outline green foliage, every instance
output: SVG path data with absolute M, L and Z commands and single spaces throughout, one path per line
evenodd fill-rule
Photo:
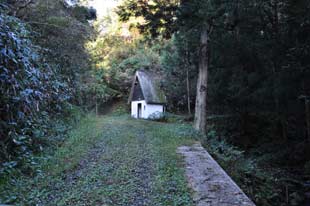
M 121 116 L 127 115 L 129 112 L 128 105 L 117 105 L 116 108 L 113 109 L 113 111 L 112 115 Z
M 96 24 L 100 23 L 100 24 L 105 25 L 105 29 L 107 32 L 100 31 L 101 26 L 97 28 L 98 35 L 97 38 L 87 44 L 87 48 L 91 56 L 93 67 L 93 82 L 94 84 L 104 88 L 104 90 L 110 90 L 110 92 L 106 92 L 110 100 L 124 96 L 127 96 L 130 90 L 132 81 L 132 77 L 136 71 L 142 68 L 146 69 L 159 70 L 160 61 L 159 46 L 147 45 L 145 40 L 137 33 L 132 32 L 129 26 L 124 25 L 116 19 L 115 14 L 111 13 L 106 18 L 99 20 Z M 128 32 L 129 36 L 124 35 Z
M 219 155 L 224 161 L 233 163 L 226 168 L 236 168 L 237 174 L 240 167 L 238 157 L 243 159 L 244 154 L 238 153 L 232 145 L 238 146 L 247 153 L 256 153 L 250 159 L 259 159 L 274 171 L 284 166 L 293 170 L 297 169 L 307 179 L 305 163 L 309 161 L 306 120 L 304 100 L 298 99 L 300 95 L 309 96 L 310 92 L 309 81 L 309 71 L 310 60 L 306 57 L 309 53 L 310 38 L 305 34 L 309 32 L 309 4 L 308 0 L 290 1 L 285 0 L 275 1 L 266 0 L 262 1 L 253 0 L 231 1 L 201 0 L 181 1 L 175 12 L 168 12 L 167 17 L 164 12 L 169 6 L 170 1 L 165 4 L 157 0 L 153 6 L 151 1 L 141 2 L 128 0 L 123 3 L 118 12 L 121 20 L 126 21 L 131 17 L 141 17 L 148 20 L 139 30 L 154 37 L 162 35 L 158 31 L 165 27 L 162 31 L 173 29 L 173 36 L 161 52 L 161 69 L 164 74 L 163 80 L 168 98 L 169 105 L 176 110 L 184 110 L 187 102 L 186 86 L 187 70 L 191 82 L 196 82 L 199 56 L 199 36 L 202 29 L 207 27 L 209 38 L 209 46 L 210 50 L 208 88 L 208 113 L 223 116 L 230 116 L 223 118 L 219 117 L 214 124 L 220 126 L 220 142 L 224 141 L 222 147 L 215 142 L 209 144 L 220 148 L 224 147 Z M 269 174 L 255 175 L 260 169 L 255 166 L 250 172 L 250 181 L 257 182 L 257 198 L 252 198 L 263 205 L 278 205 L 286 201 L 283 195 L 283 188 L 286 183 L 300 194 L 303 186 L 297 186 L 286 181 L 280 184 L 275 181 L 276 174 L 271 179 L 265 178 Z M 172 15 L 178 20 L 170 25 L 159 24 L 157 19 L 163 19 Z M 290 181 L 301 179 L 288 169 L 285 174 L 278 174 L 282 177 L 291 176 Z M 196 94 L 196 88 L 191 85 L 190 94 Z M 246 175 L 242 175 L 241 179 L 248 181 Z M 298 196 L 291 194 L 297 202 Z M 191 97 L 191 102 L 195 102 L 195 97 Z M 245 167 L 252 164 L 244 163 Z M 266 179 L 266 184 L 262 183 Z
M 284 0 L 275 1 L 265 0 L 218 1 L 214 0 L 172 1 L 141 1 L 125 0 L 116 10 L 121 22 L 111 13 L 109 17 L 95 23 L 96 34 L 87 21 L 95 18 L 95 11 L 82 6 L 66 7 L 61 0 L 37 0 L 34 4 L 24 5 L 26 1 L 11 1 L 1 0 L 0 5 L 0 92 L 0 136 L 1 174 L 5 174 L 0 183 L 4 184 L 22 171 L 31 176 L 41 173 L 35 164 L 39 161 L 31 154 L 41 151 L 50 143 L 62 142 L 65 133 L 70 127 L 63 123 L 74 115 L 72 104 L 81 105 L 92 108 L 128 94 L 134 72 L 142 67 L 162 74 L 162 82 L 167 96 L 169 109 L 173 111 L 184 111 L 190 98 L 190 108 L 194 106 L 196 89 L 195 84 L 197 76 L 199 36 L 203 26 L 208 28 L 210 49 L 208 91 L 208 113 L 218 114 L 210 119 L 218 128 L 208 134 L 206 145 L 256 202 L 263 205 L 278 205 L 286 201 L 284 187 L 290 187 L 289 201 L 292 206 L 301 203 L 299 178 L 303 175 L 309 179 L 309 143 L 305 141 L 306 132 L 304 103 L 300 96 L 310 96 L 309 71 L 309 2 L 305 0 L 292 1 Z M 156 200 L 164 204 L 189 204 L 188 195 L 178 197 L 173 192 L 176 188 L 183 194 L 182 188 L 181 171 L 175 168 L 173 153 L 163 157 L 156 167 L 165 172 L 161 173 L 156 180 L 158 194 L 169 194 L 165 200 L 159 195 Z M 84 135 L 76 134 L 77 138 L 72 137 L 72 146 L 84 141 L 86 146 L 77 147 L 75 155 L 59 164 L 60 171 L 67 172 L 76 168 L 86 149 L 97 140 L 97 134 L 86 143 Z M 5 202 L 37 201 L 46 192 L 37 190 L 26 197 L 17 188 L 21 186 L 30 191 L 32 186 L 15 184 L 13 195 L 8 195 Z M 135 163 L 137 150 L 126 150 L 133 160 L 128 160 L 128 168 L 120 167 L 113 181 L 124 181 L 132 176 L 128 169 Z M 93 195 L 97 197 L 105 195 L 120 201 L 121 197 L 115 193 L 118 183 Z M 193 132 L 177 126 L 174 135 L 196 136 Z M 188 120 L 169 114 L 160 121 L 183 122 Z M 155 156 L 174 148 L 173 143 L 164 145 L 159 141 L 161 152 L 151 154 Z M 59 197 L 60 204 L 76 203 L 76 199 L 66 193 L 66 198 Z M 275 169 L 283 166 L 290 168 L 303 168 L 297 171 L 300 177 L 281 169 Z M 82 180 L 80 186 L 101 176 L 96 172 Z M 129 197 L 128 191 L 136 186 L 131 182 L 120 188 Z M 161 137 L 173 135 L 164 129 L 155 134 Z M 61 159 L 76 148 L 68 146 L 69 150 L 62 153 L 57 159 Z M 110 150 L 112 161 L 114 154 L 118 161 L 122 156 Z M 129 135 L 128 143 L 140 144 Z M 62 185 L 62 181 L 57 172 L 56 183 Z M 127 111 L 121 108 L 115 117 Z M 112 130 L 111 137 L 119 134 L 116 130 Z M 189 95 L 187 91 L 187 78 L 189 82 Z M 81 194 L 78 188 L 73 194 Z M 173 181 L 170 176 L 177 173 Z
M 70 20 L 64 17 L 60 17 L 52 16 L 50 17 L 48 17 L 47 22 L 48 24 L 53 25 L 56 27 L 66 27 L 70 26 Z
M 176 17 L 175 19 L 176 10 L 178 2 L 177 0 L 173 0 L 165 1 L 161 0 L 147 1 L 143 2 L 141 1 L 127 0 L 122 2 L 122 4 L 118 8 L 117 13 L 119 16 L 121 21 L 128 21 L 132 17 L 142 17 L 144 21 L 139 23 L 135 25 L 140 31 L 142 33 L 148 34 L 154 37 L 161 35 L 166 38 L 169 38 L 175 30 L 175 25 Z
M 0 142 L 1 146 L 0 153 L 0 162 L 2 166 L 0 172 L 3 182 L 21 172 L 31 175 L 37 172 L 32 169 L 36 161 L 34 154 L 40 153 L 53 145 L 59 144 L 63 141 L 65 134 L 70 128 L 69 124 L 76 120 L 76 115 L 81 112 L 74 104 L 81 104 L 82 73 L 86 77 L 85 71 L 91 66 L 84 45 L 90 36 L 92 29 L 86 21 L 87 18 L 79 19 L 72 14 L 72 8 L 64 7 L 63 1 L 35 1 L 35 7 L 32 1 L 1 1 L 0 32 L 0 82 L 1 86 L 0 109 Z
M 189 81 L 189 94 L 191 102 L 191 107 L 193 107 L 195 100 L 195 90 L 196 84 L 197 70 L 195 66 L 194 67 L 195 61 L 193 55 L 190 55 L 189 48 L 194 48 L 196 44 L 186 37 L 180 34 L 176 34 L 171 40 L 167 41 L 162 50 L 160 58 L 161 58 L 160 66 L 164 77 L 162 81 L 164 90 L 167 96 L 168 106 L 169 111 L 186 111 L 188 102 L 187 101 L 188 96 L 187 91 L 187 86 L 186 79 L 188 78 Z M 187 71 L 189 76 L 187 78 Z
M 257 154 L 258 152 L 251 154 L 245 152 L 236 147 L 232 146 L 224 140 L 228 138 L 226 138 L 217 133 L 215 130 L 210 130 L 204 140 L 203 138 L 203 144 L 212 155 L 226 171 L 251 198 L 256 204 L 269 206 L 274 205 L 278 205 L 279 202 L 286 202 L 286 187 L 289 187 L 289 196 L 290 204 L 294 205 L 298 205 L 302 204 L 304 197 L 303 191 L 301 190 L 302 184 L 300 177 L 297 177 L 284 169 L 269 166 L 271 162 L 266 159 L 269 158 L 274 154 L 264 153 L 266 154 Z
M 77 19 L 82 22 L 84 22 L 88 20 L 93 20 L 97 18 L 96 11 L 94 8 L 88 8 L 84 6 L 82 6 L 76 5 L 78 6 L 74 6 L 72 9 L 73 16 Z
M 38 45 L 44 49 L 42 53 L 47 62 L 53 67 L 57 68 L 58 76 L 62 78 L 68 85 L 71 93 L 73 97 L 70 103 L 83 104 L 81 101 L 81 91 L 84 84 L 83 80 L 89 78 L 88 72 L 91 68 L 91 64 L 88 52 L 85 48 L 85 44 L 89 41 L 93 33 L 93 29 L 90 24 L 86 21 L 87 19 L 84 14 L 88 9 L 79 5 L 68 8 L 64 6 L 64 2 L 59 0 L 54 1 L 50 0 L 39 0 L 36 4 L 36 6 L 30 6 L 25 12 L 25 16 L 19 17 L 29 24 L 35 35 L 33 39 L 36 45 Z M 82 15 L 76 15 L 79 11 Z
M 64 102 L 71 98 L 66 85 L 61 79 L 56 76 L 56 71 L 41 59 L 43 58 L 39 54 L 39 48 L 32 44 L 28 30 L 25 25 L 19 20 L 13 17 L 2 15 L 0 16 L 1 34 L 0 44 L 2 49 L 0 54 L 1 68 L 1 110 L 1 146 L 1 162 L 12 159 L 17 156 L 22 160 L 26 156 L 30 155 L 29 147 L 40 148 L 40 138 L 48 134 L 49 130 L 48 125 L 50 118 L 55 117 L 65 109 L 66 105 Z M 53 111 L 53 115 L 48 114 Z
M 151 48 L 137 48 L 134 54 L 125 59 L 123 59 L 119 65 L 120 69 L 124 69 L 122 70 L 129 69 L 135 71 L 142 68 L 149 68 L 156 69 L 157 66 L 158 68 L 159 60 L 159 54 Z
M 90 80 L 89 79 L 87 83 L 81 90 L 84 104 L 90 109 L 95 107 L 99 107 L 115 99 L 117 99 L 121 97 L 121 93 L 120 92 L 109 87 L 107 83 L 104 80 L 104 74 L 102 74 L 102 71 L 95 72 L 91 71 L 93 74 Z

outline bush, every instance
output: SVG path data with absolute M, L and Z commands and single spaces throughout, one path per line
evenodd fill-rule
M 48 64 L 44 62 L 40 54 L 40 48 L 33 44 L 30 38 L 30 29 L 18 19 L 4 14 L 0 14 L 0 53 L 0 137 L 1 135 L 0 144 L 0 162 L 5 162 L 3 166 L 9 168 L 19 165 L 14 161 L 22 162 L 25 157 L 29 157 L 33 151 L 41 150 L 40 139 L 53 131 L 50 125 L 51 120 L 58 115 L 63 115 L 68 107 L 67 100 L 71 98 L 66 84 L 56 75 L 57 71 Z

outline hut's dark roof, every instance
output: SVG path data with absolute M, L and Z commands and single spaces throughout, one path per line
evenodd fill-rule
M 166 102 L 166 98 L 163 91 L 161 90 L 160 85 L 160 78 L 155 74 L 151 72 L 142 70 L 140 70 L 136 72 L 136 73 L 133 81 L 131 90 L 130 95 L 128 100 L 129 104 L 132 100 L 134 91 L 135 83 L 138 80 L 140 84 L 141 89 L 146 102 L 150 104 L 165 104 Z

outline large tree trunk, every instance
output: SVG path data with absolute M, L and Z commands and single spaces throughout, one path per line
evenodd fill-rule
M 197 84 L 197 93 L 196 97 L 195 114 L 195 118 L 194 125 L 195 129 L 199 130 L 200 131 L 204 134 L 206 134 L 207 114 L 206 115 L 207 107 L 207 88 L 208 66 L 209 55 L 208 40 L 208 31 L 206 27 L 202 29 L 200 43 L 199 64 L 199 72 Z

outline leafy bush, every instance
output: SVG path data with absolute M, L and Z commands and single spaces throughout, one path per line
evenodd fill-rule
M 154 121 L 162 122 L 173 123 L 180 123 L 191 122 L 193 117 L 191 116 L 178 115 L 171 113 L 167 112 L 163 113 L 159 113 L 158 112 L 154 113 L 148 118 Z
M 113 109 L 113 116 L 119 116 L 128 115 L 128 110 L 127 105 L 118 105 L 114 108 Z
M 41 49 L 33 44 L 30 38 L 30 32 L 26 25 L 16 18 L 4 14 L 0 14 L 0 94 L 0 135 L 1 137 L 0 142 L 1 146 L 0 153 L 0 162 L 7 162 L 2 166 L 9 167 L 16 167 L 15 157 L 18 157 L 18 161 L 22 161 L 24 157 L 29 157 L 34 150 L 40 150 L 41 146 L 40 139 L 52 131 L 49 125 L 50 120 L 65 111 L 70 106 L 66 103 L 70 96 L 66 83 L 56 76 L 56 70 L 43 61 L 43 57 L 39 55 Z
M 167 117 L 165 113 L 159 112 L 155 112 L 151 114 L 148 119 L 155 121 L 165 122 L 167 121 Z

